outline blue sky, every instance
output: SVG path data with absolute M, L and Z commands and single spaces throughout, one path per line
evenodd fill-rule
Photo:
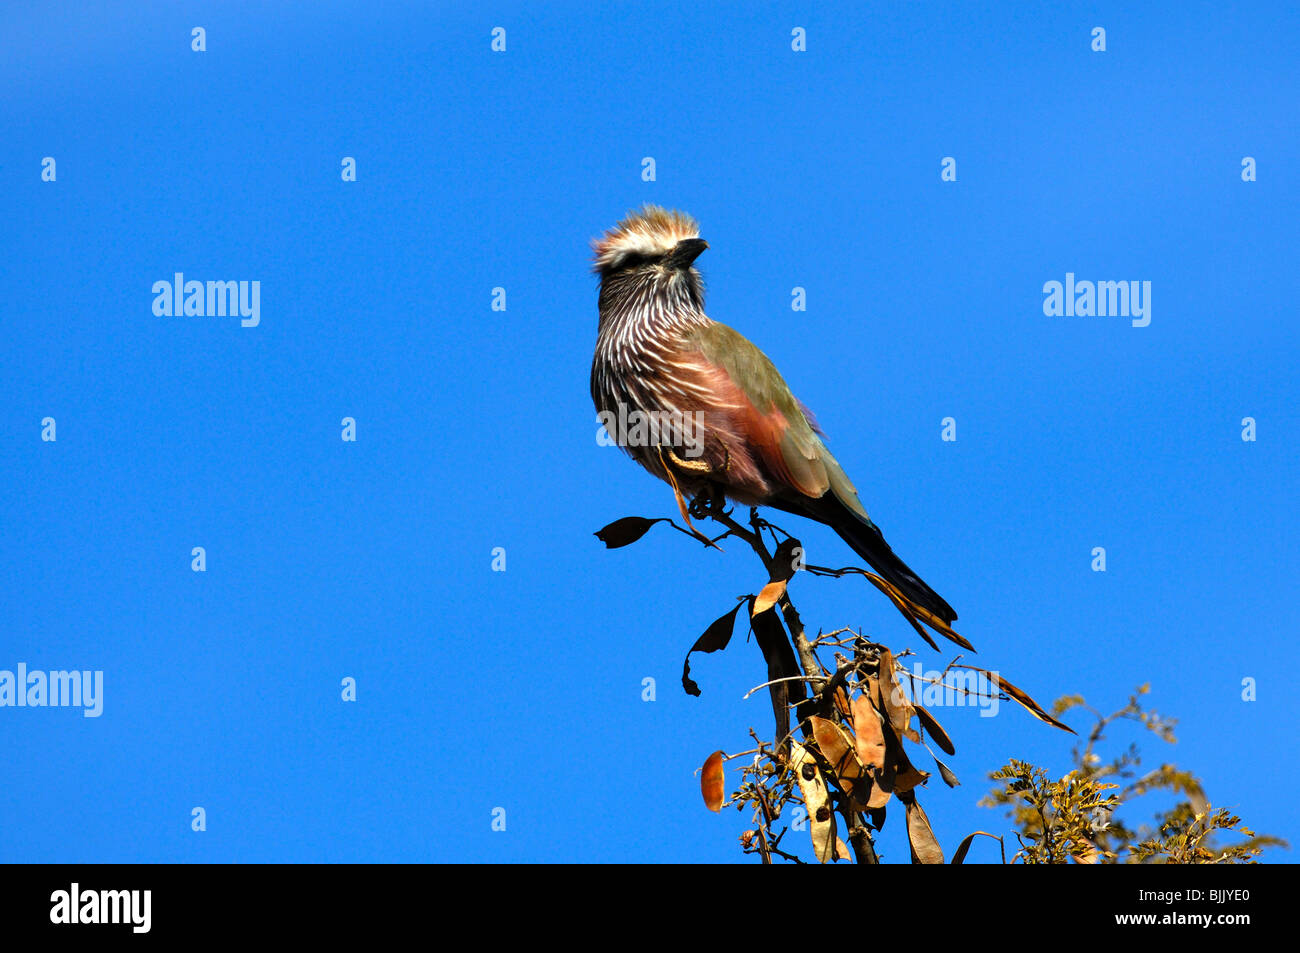
M 104 712 L 0 707 L 0 861 L 737 861 L 741 817 L 704 811 L 693 772 L 712 750 L 746 748 L 748 727 L 770 731 L 757 648 L 743 641 L 692 664 L 702 698 L 681 693 L 681 657 L 708 623 L 766 580 L 738 545 L 719 555 L 661 529 L 631 548 L 606 552 L 591 533 L 623 515 L 672 515 L 672 494 L 596 437 L 587 383 L 597 317 L 587 241 L 643 201 L 684 209 L 701 221 L 709 313 L 762 346 L 810 408 L 892 546 L 957 609 L 978 658 L 1044 702 L 1072 692 L 1109 711 L 1147 680 L 1155 707 L 1181 720 L 1177 747 L 1141 740 L 1149 762 L 1177 761 L 1258 830 L 1300 840 L 1291 794 L 1297 474 L 1297 181 L 1300 17 L 1292 4 L 815 4 L 465 5 L 11 4 L 1 14 L 0 266 L 8 315 L 0 361 L 0 668 L 103 670 Z M 957 745 L 958 789 L 932 782 L 920 797 L 948 854 L 968 831 L 1006 826 L 977 802 L 987 773 L 1014 756 L 1065 771 L 1071 740 L 1009 705 L 994 719 L 937 711 Z M 887 602 L 862 584 L 797 577 L 791 592 L 810 627 L 853 625 L 939 669 L 951 656 L 922 647 Z M 1082 279 L 1151 281 L 1152 321 L 1044 315 L 1042 285 L 1070 272 Z M 151 286 L 179 271 L 194 279 L 260 281 L 260 325 L 225 317 L 156 317 Z M 831 532 L 786 518 L 818 564 L 844 565 L 853 555 Z M 900 814 L 880 838 L 886 861 L 907 860 Z M 342 157 L 356 157 L 357 182 L 340 180 Z M 940 181 L 942 157 L 957 159 L 957 181 Z M 207 572 L 191 571 L 192 547 L 206 548 Z M 807 29 L 807 52 L 791 51 L 792 28 Z M 207 52 L 190 50 L 194 26 L 206 28 Z M 1241 181 L 1244 156 L 1257 159 L 1257 182 Z M 356 418 L 357 441 L 340 439 L 342 417 Z M 356 678 L 357 701 L 340 700 L 342 678 Z M 506 28 L 506 52 L 489 49 L 494 26 Z M 807 289 L 807 311 L 791 311 L 793 287 Z M 957 441 L 940 440 L 942 418 L 956 419 Z M 1106 28 L 1106 52 L 1089 48 L 1094 26 Z M 207 831 L 191 831 L 193 807 L 206 809 Z M 657 700 L 641 701 L 642 679 L 657 679 Z

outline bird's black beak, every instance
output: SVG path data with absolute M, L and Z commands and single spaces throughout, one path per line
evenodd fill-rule
M 666 262 L 670 267 L 679 268 L 688 268 L 709 245 L 702 239 L 696 238 L 682 240 L 676 244 L 668 256 Z

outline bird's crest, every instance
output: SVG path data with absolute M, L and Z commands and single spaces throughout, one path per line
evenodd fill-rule
M 698 223 L 685 213 L 648 204 L 638 211 L 632 211 L 612 229 L 592 242 L 594 256 L 593 269 L 598 272 L 617 269 L 623 262 L 633 257 L 662 255 L 672 250 L 680 241 L 699 237 Z

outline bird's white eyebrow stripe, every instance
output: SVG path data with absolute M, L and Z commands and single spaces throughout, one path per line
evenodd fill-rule
M 667 253 L 682 240 L 699 237 L 698 224 L 691 217 L 679 212 L 673 212 L 648 204 L 638 212 L 631 213 L 603 236 L 593 242 L 596 268 L 601 269 L 616 267 L 630 256 L 657 256 Z
M 623 255 L 632 254 L 650 256 L 665 254 L 675 246 L 676 242 L 663 235 L 652 235 L 639 232 L 627 232 L 610 240 L 607 247 L 609 253 Z

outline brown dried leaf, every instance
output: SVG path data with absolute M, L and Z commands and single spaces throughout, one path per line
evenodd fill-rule
M 939 747 L 948 755 L 955 755 L 955 747 L 947 734 L 931 713 L 919 704 L 914 702 L 913 707 L 919 719 L 926 731 Z
M 904 695 L 896 679 L 895 662 L 892 653 L 887 649 L 883 649 L 880 654 L 879 669 L 879 691 L 891 725 L 897 734 L 919 743 L 920 738 L 916 731 L 909 726 L 914 709 Z
M 879 680 L 875 675 L 870 675 L 865 678 L 865 692 L 870 698 L 874 707 L 880 712 L 885 711 L 880 689 Z
M 849 797 L 864 805 L 870 802 L 875 784 L 872 775 L 858 757 L 854 737 L 836 723 L 813 715 L 809 720 L 819 749 L 823 755 L 831 764 L 836 781 Z
M 894 782 L 894 791 L 900 795 L 905 792 L 909 792 L 915 787 L 926 783 L 929 777 L 929 773 L 918 769 L 909 763 L 900 766 Z
M 770 580 L 759 593 L 750 612 L 754 616 L 769 610 L 779 602 L 786 592 L 788 582 L 794 575 L 796 570 L 795 565 L 794 551 L 801 546 L 800 541 L 790 536 L 781 542 L 775 550 L 770 566 Z
M 816 744 L 835 772 L 836 776 L 857 779 L 865 774 L 866 769 L 858 758 L 858 754 L 853 745 L 853 739 L 846 730 L 831 720 L 814 715 L 808 720 L 813 727 L 813 735 L 816 739 Z
M 866 806 L 869 811 L 880 811 L 883 818 L 883 810 L 893 791 L 896 772 L 889 753 L 891 738 L 894 744 L 898 744 L 891 729 L 885 734 L 886 722 L 881 714 L 884 710 L 879 679 L 874 676 L 868 676 L 865 681 L 865 690 L 876 712 L 876 723 L 884 736 L 886 750 L 881 768 L 873 775 L 873 783 L 867 799 Z
M 772 608 L 786 592 L 787 580 L 775 580 L 765 585 L 756 598 L 753 605 L 752 615 L 756 616 Z
M 829 720 L 816 716 L 811 716 L 809 720 L 819 749 L 833 769 L 837 778 L 848 793 L 853 794 L 855 783 L 867 775 L 865 767 L 858 757 L 852 739 L 839 725 Z
M 887 804 L 893 793 L 894 769 L 886 768 L 878 777 L 874 779 L 864 806 L 866 810 L 871 811 L 883 809 Z
M 755 640 L 767 664 L 768 687 L 775 723 L 775 733 L 773 737 L 779 740 L 786 739 L 790 732 L 790 702 L 798 703 L 806 697 L 805 684 L 792 675 L 799 671 L 799 665 L 779 614 L 774 612 L 766 612 L 752 618 L 751 627 Z
M 852 720 L 855 736 L 855 748 L 859 761 L 874 774 L 879 774 L 885 763 L 886 746 L 879 714 L 866 694 L 860 694 L 852 701 Z
M 962 841 L 956 851 L 950 865 L 959 865 L 963 864 L 975 837 L 980 835 L 988 837 L 995 840 L 1001 840 L 997 836 L 981 831 L 977 831 L 968 835 Z
M 639 540 L 656 522 L 667 521 L 663 518 L 653 519 L 633 516 L 619 519 L 609 524 L 594 534 L 610 549 L 626 546 Z
M 943 852 L 935 838 L 926 814 L 916 801 L 913 792 L 899 792 L 899 799 L 903 801 L 906 807 L 907 829 L 913 864 L 944 864 Z
M 950 787 L 955 787 L 960 785 L 960 781 L 955 774 L 946 764 L 937 758 L 934 759 L 938 767 L 943 781 Z
M 787 580 L 793 577 L 796 571 L 795 560 L 795 551 L 801 548 L 801 544 L 799 540 L 789 536 L 779 544 L 773 554 L 771 565 L 770 581 Z
M 731 611 L 714 621 L 696 641 L 685 658 L 682 679 L 684 689 L 689 695 L 700 696 L 700 688 L 689 676 L 690 668 L 690 655 L 695 652 L 712 653 L 725 648 L 732 637 L 735 619 L 742 602 L 738 602 Z
M 1056 727 L 1072 734 L 1076 734 L 1073 730 L 1047 713 L 1026 693 L 997 674 L 992 672 L 971 666 L 966 666 L 969 670 L 984 673 L 995 688 L 1004 692 L 1024 707 L 1034 716 Z
M 834 814 L 830 806 L 830 795 L 821 772 L 811 754 L 799 742 L 791 741 L 791 767 L 804 799 L 814 852 L 819 862 L 826 863 L 832 858 L 836 842 Z
M 894 792 L 900 795 L 911 790 L 918 785 L 923 784 L 928 780 L 929 773 L 915 768 L 910 761 L 906 751 L 896 735 L 891 731 L 887 731 L 886 739 L 888 752 L 887 757 L 897 770 L 893 782 Z
M 701 791 L 707 808 L 714 812 L 719 812 L 725 799 L 724 752 L 720 750 L 711 754 L 705 762 L 701 771 Z

